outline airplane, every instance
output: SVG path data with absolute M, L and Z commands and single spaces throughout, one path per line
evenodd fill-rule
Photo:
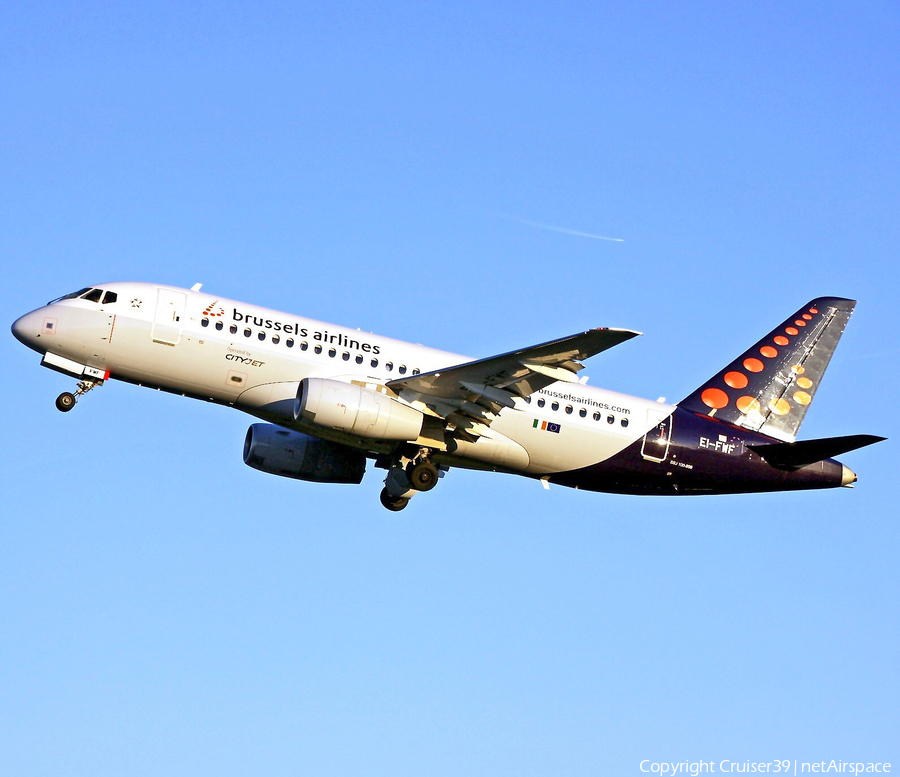
M 379 500 L 389 511 L 403 510 L 414 495 L 431 490 L 451 467 L 519 474 L 549 484 L 620 494 L 659 495 L 729 494 L 853 486 L 858 476 L 834 457 L 885 439 L 868 434 L 799 441 L 795 438 L 856 302 L 826 296 L 810 301 L 674 406 L 590 386 L 578 378 L 584 360 L 641 334 L 627 329 L 597 328 L 479 360 L 208 294 L 197 283 L 190 289 L 146 283 L 105 283 L 64 295 L 14 321 L 14 337 L 42 355 L 41 365 L 78 379 L 76 390 L 58 395 L 56 408 L 68 413 L 85 394 L 113 379 L 233 407 L 264 422 L 250 425 L 243 444 L 243 462 L 260 471 L 304 481 L 359 484 L 370 460 L 387 471 Z

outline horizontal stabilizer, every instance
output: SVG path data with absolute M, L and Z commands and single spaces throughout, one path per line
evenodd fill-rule
M 871 435 L 852 435 L 846 436 L 808 440 L 797 442 L 753 445 L 747 446 L 775 468 L 793 471 L 805 466 L 863 447 L 882 441 L 887 438 Z

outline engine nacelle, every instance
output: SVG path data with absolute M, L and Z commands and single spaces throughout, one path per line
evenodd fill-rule
M 384 394 L 359 386 L 334 380 L 317 378 L 305 378 L 300 383 L 294 410 L 295 419 L 300 419 L 326 427 L 373 439 L 395 441 L 415 441 L 420 435 L 424 418 L 422 413 Z
M 352 448 L 270 424 L 254 424 L 249 427 L 245 440 L 243 452 L 244 463 L 263 472 L 308 481 L 328 483 L 360 483 L 365 472 L 366 459 L 363 453 Z

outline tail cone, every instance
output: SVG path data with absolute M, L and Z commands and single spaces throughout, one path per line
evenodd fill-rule
M 841 485 L 844 487 L 853 487 L 853 485 L 857 480 L 857 475 L 850 469 L 846 466 L 842 464 L 842 474 Z

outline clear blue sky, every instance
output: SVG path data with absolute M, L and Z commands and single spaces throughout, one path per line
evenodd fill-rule
M 144 280 L 187 286 L 481 357 L 602 324 L 640 329 L 646 335 L 588 362 L 592 384 L 677 401 L 804 301 L 825 293 L 860 301 L 800 436 L 879 433 L 893 440 L 843 457 L 861 476 L 856 490 L 695 499 L 630 498 L 553 489 L 522 479 L 456 471 L 396 516 L 379 506 L 380 470 L 356 487 L 303 484 L 261 474 L 240 463 L 249 416 L 111 381 L 63 417 L 52 400 L 72 385 L 6 334 L 2 337 L 4 441 L 0 455 L 0 773 L 7 775 L 631 775 L 641 760 L 846 760 L 900 762 L 897 481 L 897 327 L 900 190 L 900 10 L 895 3 L 72 3 L 6 1 L 0 8 L 0 250 L 4 271 L 0 300 L 3 324 L 61 294 L 103 280 Z M 541 228 L 534 223 L 621 239 L 615 243 Z

